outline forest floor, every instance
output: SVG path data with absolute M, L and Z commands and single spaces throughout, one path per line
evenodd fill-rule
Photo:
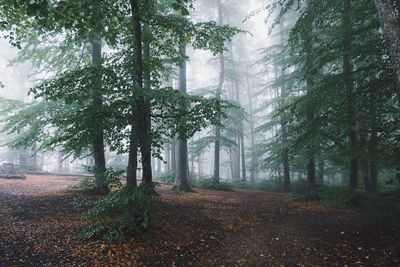
M 73 200 L 81 195 L 64 189 L 76 183 L 78 178 L 29 175 L 26 180 L 8 180 L 0 179 L 0 266 L 400 266 L 399 255 L 394 255 L 392 246 L 400 239 L 399 228 L 383 224 L 371 223 L 368 216 L 358 211 L 327 208 L 316 202 L 305 202 L 289 199 L 282 194 L 247 190 L 239 190 L 227 192 L 196 189 L 196 193 L 174 193 L 165 185 L 158 189 L 162 199 L 155 210 L 152 230 L 145 238 L 139 237 L 119 243 L 94 242 L 77 240 L 73 237 L 85 224 L 78 211 L 74 210 Z

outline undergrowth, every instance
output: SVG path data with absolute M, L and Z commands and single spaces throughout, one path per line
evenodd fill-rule
M 150 223 L 150 212 L 152 207 L 158 198 L 154 193 L 155 184 L 142 184 L 130 192 L 125 188 L 112 192 L 105 196 L 98 199 L 86 199 L 75 202 L 76 207 L 86 209 L 82 217 L 96 222 L 82 231 L 77 237 L 81 239 L 104 239 L 110 241 L 117 241 L 122 240 L 131 235 L 144 232 L 149 229 Z

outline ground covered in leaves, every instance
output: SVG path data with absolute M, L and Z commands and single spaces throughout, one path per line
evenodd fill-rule
M 393 246 L 400 237 L 399 229 L 394 226 L 371 223 L 366 215 L 356 211 L 329 209 L 316 202 L 305 202 L 288 199 L 281 194 L 246 190 L 225 192 L 197 189 L 195 193 L 173 193 L 167 185 L 159 188 L 162 200 L 155 209 L 152 230 L 144 237 L 138 237 L 122 242 L 112 243 L 75 240 L 74 236 L 87 224 L 74 208 L 73 199 L 82 196 L 64 189 L 76 183 L 77 177 L 34 176 L 30 175 L 26 180 L 8 180 L 0 179 L 0 266 L 399 266 L 399 258 L 393 251 Z

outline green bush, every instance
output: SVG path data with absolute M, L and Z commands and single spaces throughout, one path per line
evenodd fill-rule
M 191 183 L 192 186 L 195 187 L 203 188 L 208 189 L 223 191 L 232 191 L 232 185 L 226 182 L 221 181 L 217 184 L 215 184 L 212 178 L 205 178 L 207 179 L 196 180 L 192 180 Z
M 121 175 L 125 172 L 123 171 L 115 171 L 111 168 L 108 168 L 105 172 L 103 177 L 101 177 L 101 178 L 106 185 L 107 185 L 110 190 L 117 190 L 121 188 L 122 188 L 122 184 L 120 180 Z M 96 183 L 95 178 L 94 176 L 88 176 L 84 177 L 81 177 L 78 184 L 72 187 L 72 190 L 82 192 L 90 192 L 94 191 L 96 187 Z M 94 173 L 94 169 L 90 167 L 86 167 L 87 170 L 93 173 Z
M 283 190 L 283 183 L 279 181 L 275 180 L 263 180 L 258 182 L 254 185 L 255 190 L 256 189 L 265 191 L 276 192 L 282 192 Z
M 175 173 L 171 171 L 169 171 L 167 172 L 159 173 L 154 176 L 154 180 L 155 180 L 159 182 L 170 184 L 173 184 L 175 181 Z
M 78 238 L 85 239 L 92 239 L 96 238 L 103 239 L 110 241 L 116 241 L 124 239 L 128 235 L 136 233 L 141 233 L 145 231 L 149 228 L 150 218 L 150 212 L 153 205 L 158 198 L 154 192 L 155 184 L 142 184 L 131 192 L 125 188 L 111 193 L 101 198 L 94 200 L 82 200 L 76 203 L 76 207 L 88 209 L 84 212 L 83 217 L 87 219 L 92 219 L 97 222 L 90 226 L 78 235 Z

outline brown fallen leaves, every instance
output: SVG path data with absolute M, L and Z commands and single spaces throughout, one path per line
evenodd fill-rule
M 196 193 L 171 193 L 170 187 L 163 185 L 159 190 L 162 200 L 153 212 L 153 230 L 144 236 L 137 236 L 123 242 L 115 243 L 81 241 L 73 238 L 75 234 L 87 224 L 73 207 L 72 202 L 74 198 L 83 196 L 61 190 L 75 183 L 76 179 L 68 177 L 40 176 L 30 176 L 24 181 L 0 180 L 0 266 L 399 266 L 398 257 L 392 255 L 389 248 L 400 238 L 398 229 L 367 224 L 363 215 L 352 211 L 329 209 L 316 202 L 310 203 L 291 200 L 279 194 L 254 191 L 240 190 L 233 192 L 221 192 L 198 189 Z

